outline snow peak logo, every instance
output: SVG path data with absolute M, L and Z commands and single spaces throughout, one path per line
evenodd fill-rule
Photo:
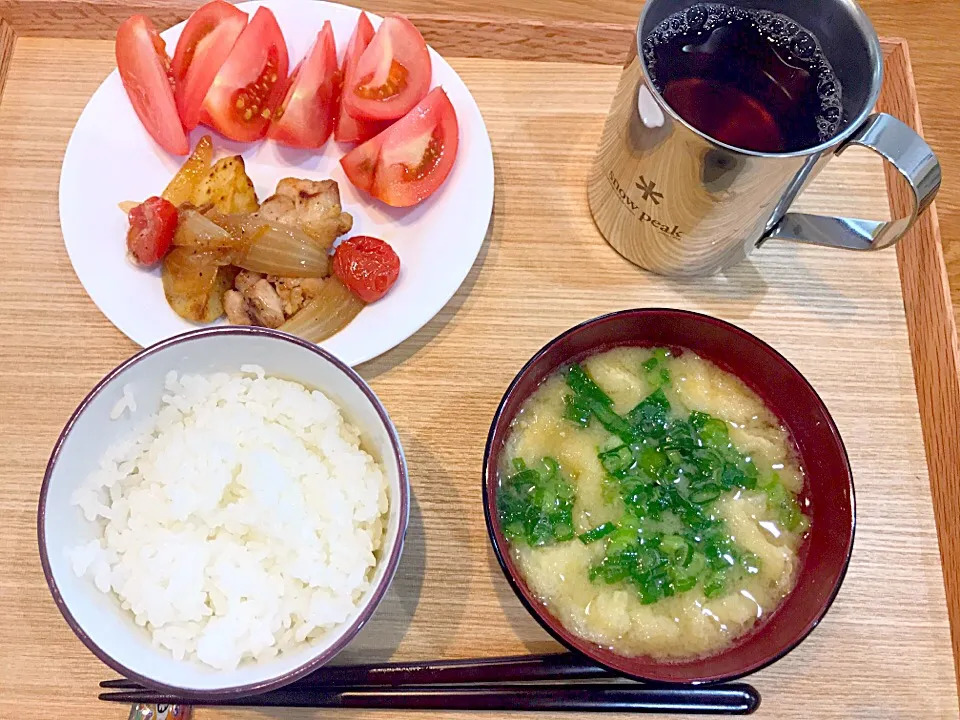
M 682 239 L 683 234 L 677 225 L 671 226 L 653 217 L 641 208 L 627 193 L 618 182 L 611 170 L 608 174 L 608 180 L 623 204 L 642 222 L 646 222 L 660 232 L 673 238 Z M 655 205 L 659 205 L 660 201 L 663 197 L 662 193 L 655 191 L 656 182 L 648 182 L 641 176 L 641 183 L 637 183 L 637 187 L 641 190 L 643 200 L 652 199 Z
M 656 183 L 652 181 L 648 183 L 642 175 L 639 177 L 639 182 L 635 183 L 636 187 L 641 191 L 641 196 L 644 201 L 652 199 L 655 205 L 659 205 L 663 197 L 662 193 L 655 191 Z

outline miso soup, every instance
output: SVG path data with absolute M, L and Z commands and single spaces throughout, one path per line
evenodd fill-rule
M 664 349 L 616 348 L 560 370 L 544 382 L 523 405 L 508 434 L 500 475 L 498 513 L 513 556 L 530 588 L 570 632 L 624 655 L 680 660 L 718 652 L 770 614 L 794 586 L 799 546 L 811 525 L 799 498 L 805 479 L 789 434 L 760 398 L 735 377 L 689 351 L 676 354 Z

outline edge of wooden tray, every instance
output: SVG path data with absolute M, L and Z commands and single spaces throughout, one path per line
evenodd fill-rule
M 933 503 L 938 532 L 956 672 L 960 688 L 960 512 L 960 433 L 960 353 L 935 204 L 926 212 L 896 248 Z M 411 17 L 429 43 L 442 54 L 537 61 L 621 64 L 633 39 L 634 27 L 629 25 L 527 20 L 494 17 L 411 13 Z M 0 96 L 18 35 L 94 39 L 112 39 L 119 23 L 134 12 L 149 14 L 161 28 L 183 21 L 202 0 L 135 0 L 131 5 L 114 0 L 0 0 Z M 877 108 L 894 115 L 922 134 L 921 122 L 908 46 L 903 39 L 883 39 L 886 76 Z M 892 214 L 902 217 L 910 207 L 911 198 L 891 166 L 885 169 Z M 372 0 L 370 8 L 376 10 L 377 0 Z
M 960 693 L 960 516 L 956 511 L 960 504 L 960 385 L 960 350 L 935 202 L 896 247 L 932 498 L 938 534 L 950 625 L 955 668 Z M 885 40 L 885 77 L 877 109 L 895 116 L 922 135 L 922 125 L 908 45 L 905 40 Z M 887 164 L 885 172 L 891 211 L 894 217 L 903 217 L 911 210 L 912 198 L 893 167 Z
M 2 97 L 6 76 L 13 56 L 16 39 L 16 34 L 10 24 L 0 15 L 0 99 Z

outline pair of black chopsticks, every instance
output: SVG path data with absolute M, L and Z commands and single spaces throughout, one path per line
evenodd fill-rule
M 760 704 L 760 695 L 751 685 L 740 683 L 703 687 L 659 686 L 623 681 L 611 672 L 574 653 L 499 658 L 348 666 L 328 666 L 277 690 L 231 700 L 199 699 L 151 690 L 130 679 L 101 681 L 101 700 L 126 703 L 334 708 L 378 708 L 428 710 L 618 711 L 705 714 L 751 714 Z

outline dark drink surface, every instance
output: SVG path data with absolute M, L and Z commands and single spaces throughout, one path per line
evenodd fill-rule
M 841 85 L 814 35 L 786 16 L 772 12 L 711 3 L 697 5 L 664 19 L 643 41 L 643 56 L 654 84 L 669 105 L 688 123 L 712 138 L 734 147 L 761 152 L 791 152 L 809 149 L 835 136 L 842 120 Z

